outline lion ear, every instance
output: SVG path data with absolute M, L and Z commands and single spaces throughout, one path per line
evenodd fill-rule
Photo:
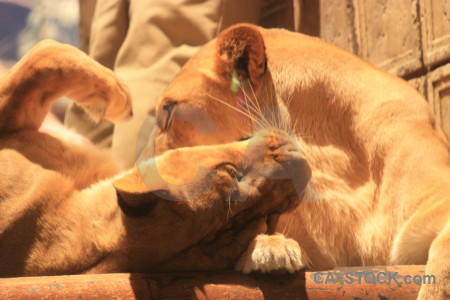
M 253 86 L 257 87 L 261 78 L 265 73 L 267 68 L 267 64 L 264 41 L 257 26 L 246 24 L 240 24 L 229 28 L 220 33 L 217 39 L 217 45 L 218 61 L 216 65 L 220 74 L 224 74 L 231 79 L 233 72 L 236 72 L 239 79 L 249 78 Z
M 141 217 L 147 215 L 161 201 L 165 199 L 170 199 L 168 186 L 161 181 L 158 176 L 155 176 L 155 181 L 144 183 L 137 168 L 135 168 L 113 181 L 113 186 L 116 190 L 119 206 L 124 213 L 126 215 L 130 217 Z

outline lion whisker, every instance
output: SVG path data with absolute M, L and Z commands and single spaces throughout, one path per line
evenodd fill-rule
M 241 88 L 242 93 L 243 92 L 246 103 L 247 110 L 249 110 L 251 108 L 253 111 L 254 116 L 256 117 L 259 122 L 257 122 L 256 127 L 260 128 L 264 128 L 265 125 L 269 125 L 262 122 L 265 121 L 260 107 L 258 102 L 256 98 L 253 99 L 256 101 L 253 101 L 251 97 L 247 94 L 243 88 Z M 250 103 L 252 105 L 249 105 L 249 101 Z
M 262 118 L 262 111 L 258 101 L 257 102 L 257 97 L 253 88 L 251 85 L 250 79 L 247 79 L 248 83 L 249 86 L 253 95 L 253 100 L 254 98 L 255 102 L 257 108 L 260 113 L 260 114 Z
M 249 118 L 254 122 L 255 122 L 256 124 L 257 120 L 249 114 L 244 112 L 241 110 L 220 99 L 210 94 L 207 95 L 210 97 L 211 97 L 211 99 L 215 100 L 222 104 L 223 104 L 239 113 L 240 113 Z
M 244 90 L 242 89 L 244 95 L 245 105 L 246 103 L 246 108 L 248 113 L 253 115 L 258 121 L 257 123 L 259 124 L 261 120 L 261 113 L 253 106 L 249 104 L 253 104 L 250 97 L 246 94 Z M 251 112 L 250 110 L 251 108 Z

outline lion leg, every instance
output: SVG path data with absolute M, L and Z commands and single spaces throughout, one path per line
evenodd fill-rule
M 286 272 L 293 273 L 309 266 L 310 265 L 308 257 L 295 240 L 288 238 L 281 234 L 270 235 L 260 234 L 252 241 L 246 251 L 240 258 L 235 266 L 236 270 L 246 274 L 253 272 L 267 273 L 280 272 Z
M 426 276 L 435 276 L 436 281 L 431 280 L 430 282 L 423 282 L 420 290 L 418 300 L 439 300 L 450 299 L 450 220 L 444 228 L 433 241 L 429 253 L 429 258 L 426 267 Z
M 94 120 L 105 118 L 113 121 L 117 121 L 128 118 L 131 113 L 131 100 L 127 87 L 120 82 L 113 72 L 105 68 L 74 47 L 51 41 L 43 41 L 36 46 L 13 67 L 0 86 L 0 131 L 11 131 L 23 129 L 37 130 L 40 126 L 50 108 L 52 102 L 62 96 L 67 96 L 83 107 Z
M 266 234 L 260 234 L 254 238 L 247 249 L 239 259 L 234 268 L 246 274 L 253 272 L 269 273 L 280 272 L 286 272 L 293 273 L 310 265 L 310 261 L 305 252 L 295 240 L 288 238 L 282 234 L 274 234 L 278 223 L 279 214 L 272 214 L 267 217 L 267 230 Z M 289 165 L 294 166 L 293 161 L 289 161 L 289 156 L 295 154 L 303 157 L 300 151 L 295 144 L 290 144 L 290 140 L 288 139 L 279 132 L 277 136 L 274 131 L 261 132 L 260 136 L 268 140 L 266 146 L 272 151 L 267 151 L 265 155 L 272 155 L 275 159 L 279 156 L 281 160 L 285 160 Z M 311 175 L 309 167 L 297 165 L 291 170 L 302 178 L 301 183 L 298 187 L 297 193 L 302 193 L 307 189 L 306 185 L 309 181 Z M 251 153 L 256 153 L 257 149 L 248 151 Z M 299 200 L 302 194 L 298 194 Z
M 422 195 L 425 200 L 416 210 L 416 211 L 405 224 L 396 237 L 392 249 L 390 263 L 396 265 L 421 264 L 426 264 L 426 271 L 422 280 L 422 284 L 419 295 L 419 300 L 430 299 L 436 300 L 445 299 L 449 299 L 450 295 L 450 204 L 447 183 L 443 181 L 442 185 L 434 183 L 434 189 L 422 187 L 419 189 L 428 191 Z

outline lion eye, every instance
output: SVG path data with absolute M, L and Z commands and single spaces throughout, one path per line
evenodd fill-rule
M 237 141 L 241 142 L 239 141 L 245 141 L 250 139 L 251 137 L 252 136 L 248 136 L 246 137 L 241 138 Z
M 172 103 L 168 103 L 162 107 L 162 108 L 157 111 L 157 124 L 159 128 L 163 130 L 167 128 L 169 125 L 172 119 L 174 110 L 175 110 L 176 104 L 175 102 L 170 102 Z
M 228 173 L 230 176 L 236 178 L 239 182 L 242 177 L 238 169 L 234 164 L 228 163 L 222 163 L 224 164 L 220 164 L 217 168 L 222 170 Z
M 225 164 L 223 167 L 223 168 L 226 172 L 230 174 L 230 176 L 235 177 L 237 176 L 237 169 L 234 165 L 230 164 Z

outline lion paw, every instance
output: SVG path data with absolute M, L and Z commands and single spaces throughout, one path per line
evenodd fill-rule
M 307 266 L 308 264 L 308 259 L 302 252 L 297 242 L 280 234 L 274 235 L 270 235 L 260 234 L 251 242 L 248 248 L 240 258 L 235 267 L 236 270 L 246 274 L 253 272 L 267 273 L 282 272 L 286 272 L 293 273 Z
M 103 119 L 107 119 L 113 121 L 120 121 L 129 119 L 132 115 L 131 97 L 128 87 L 111 71 L 98 65 L 93 65 L 91 70 L 89 84 L 81 85 L 70 94 L 68 96 L 73 99 L 86 110 L 89 115 L 96 121 Z

